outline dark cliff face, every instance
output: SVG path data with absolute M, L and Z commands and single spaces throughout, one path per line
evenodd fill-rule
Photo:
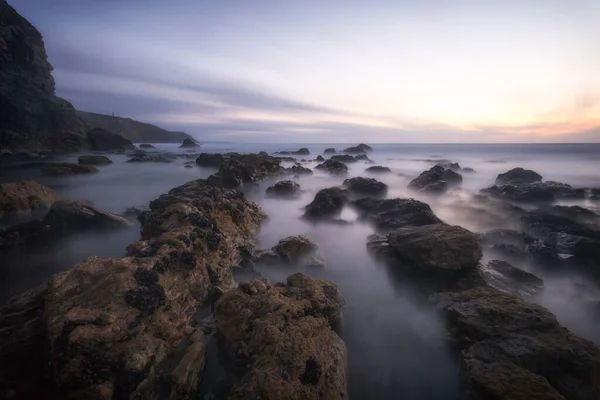
M 21 16 L 4 0 L 0 0 L 0 149 L 63 150 L 74 150 L 85 147 L 85 136 L 82 125 L 70 103 L 54 95 L 55 85 L 51 72 L 53 68 L 48 61 L 41 34 L 37 29 Z

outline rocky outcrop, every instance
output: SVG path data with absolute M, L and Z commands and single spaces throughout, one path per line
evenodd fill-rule
M 312 175 L 313 171 L 312 170 L 301 165 L 295 165 L 291 167 L 286 169 L 285 172 L 296 175 Z
M 534 171 L 524 169 L 519 167 L 511 170 L 505 173 L 498 175 L 495 181 L 496 185 L 516 185 L 532 183 L 537 182 L 541 182 L 543 178 L 542 176 Z
M 222 160 L 217 173 L 208 178 L 212 184 L 221 185 L 228 188 L 236 188 L 244 184 L 252 184 L 260 182 L 269 176 L 282 173 L 284 171 L 280 164 L 280 160 L 271 156 L 260 154 L 231 154 Z
M 365 171 L 365 172 L 370 173 L 390 173 L 392 172 L 390 168 L 388 167 L 379 166 L 375 165 L 377 166 L 372 166 L 367 168 Z
M 172 163 L 175 158 L 168 154 L 149 154 L 145 152 L 137 152 L 132 154 L 130 158 L 126 162 L 133 163 L 151 162 L 164 163 Z
M 80 156 L 78 159 L 78 163 L 84 165 L 107 165 L 112 163 L 111 159 L 105 156 L 99 155 L 83 155 L 85 156 Z
M 449 169 L 455 171 L 461 171 L 462 169 L 459 164 L 460 163 L 453 163 L 449 161 L 445 160 L 441 161 L 436 164 L 439 165 L 443 167 L 445 169 Z
M 349 168 L 344 163 L 333 159 L 329 159 L 323 163 L 316 166 L 315 168 L 321 170 L 325 170 L 331 174 L 336 175 L 340 175 L 347 174 Z
M 359 145 L 351 147 L 344 149 L 344 152 L 347 153 L 356 154 L 365 153 L 369 152 L 373 150 L 372 147 L 365 144 L 359 144 Z
M 349 192 L 361 195 L 372 196 L 382 196 L 386 194 L 389 187 L 385 184 L 372 178 L 354 177 L 344 181 L 344 185 L 348 190 Z
M 155 148 L 152 144 L 146 143 L 141 143 L 138 147 L 141 149 L 155 149 Z
M 286 197 L 293 196 L 297 195 L 300 191 L 300 185 L 293 181 L 281 181 L 267 188 L 266 191 L 267 194 L 273 196 L 281 196 Z
M 428 204 L 414 199 L 392 199 L 378 200 L 370 198 L 355 200 L 352 204 L 358 211 L 362 218 L 369 220 L 376 226 L 378 230 L 388 231 L 403 227 L 420 226 L 440 223 L 442 222 L 433 212 Z
M 450 187 L 459 187 L 462 183 L 462 176 L 450 169 L 446 169 L 440 165 L 436 165 L 427 171 L 422 172 L 420 175 L 409 183 L 408 187 L 414 190 L 417 190 L 424 193 L 437 194 L 443 193 Z
M 94 173 L 99 171 L 97 168 L 91 165 L 87 165 L 64 163 L 48 163 L 43 166 L 43 174 L 51 176 L 57 176 L 70 175 L 81 174 Z
M 352 163 L 357 161 L 357 159 L 353 156 L 349 154 L 341 154 L 339 155 L 334 155 L 329 159 L 347 163 Z
M 535 275 L 524 270 L 516 267 L 507 262 L 499 260 L 492 260 L 485 265 L 481 267 L 481 272 L 484 279 L 489 285 L 501 291 L 525 297 L 534 295 L 542 290 L 544 285 L 543 280 Z
M 196 160 L 196 164 L 203 167 L 219 167 L 223 159 L 223 155 L 219 153 L 212 154 L 208 153 L 201 153 Z
M 336 153 L 336 149 L 334 148 L 327 148 L 326 150 L 325 148 L 324 154 L 334 154 Z
M 334 217 L 340 214 L 347 201 L 348 194 L 346 190 L 335 187 L 320 190 L 316 195 L 313 201 L 305 207 L 304 217 L 310 219 L 326 219 Z
M 315 267 L 323 267 L 325 263 L 324 257 L 318 253 L 318 246 L 311 238 L 305 235 L 291 236 L 280 240 L 272 249 L 266 250 L 260 250 L 255 253 L 252 261 L 258 264 L 283 266 L 304 267 L 312 268 Z
M 523 183 L 516 185 L 509 184 L 501 185 L 496 185 L 482 190 L 481 192 L 502 200 L 525 203 L 550 203 L 556 200 L 585 199 L 585 190 L 571 187 L 570 185 L 562 183 L 550 181 L 545 182 Z
M 292 400 L 319 399 L 344 399 L 348 397 L 346 389 L 346 350 L 343 342 L 333 329 L 339 320 L 343 300 L 336 285 L 328 281 L 319 281 L 298 273 L 288 277 L 286 284 L 272 285 L 265 281 L 258 280 L 240 284 L 237 289 L 226 292 L 216 303 L 214 315 L 218 332 L 222 336 L 227 354 L 234 364 L 240 364 L 244 367 L 236 373 L 239 378 L 232 389 L 228 399 L 288 399 Z
M 189 137 L 183 140 L 181 145 L 178 147 L 183 148 L 191 148 L 200 147 L 198 143 L 193 139 Z
M 54 201 L 58 200 L 58 195 L 51 189 L 34 181 L 23 181 L 25 182 L 7 183 L 0 184 L 0 214 L 18 212 L 26 212 L 42 208 L 49 207 Z
M 132 142 L 115 133 L 110 132 L 101 128 L 95 128 L 87 131 L 87 139 L 90 149 L 100 151 L 110 151 L 123 152 L 129 150 L 136 149 Z

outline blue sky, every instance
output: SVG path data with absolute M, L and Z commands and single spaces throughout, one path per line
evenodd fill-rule
M 42 32 L 57 83 L 57 93 L 80 109 L 129 117 L 188 132 L 202 140 L 274 141 L 287 142 L 533 142 L 600 141 L 600 0 L 558 1 L 553 0 L 505 1 L 430 0 L 416 1 L 266 1 L 55 0 L 11 0 L 11 4 Z

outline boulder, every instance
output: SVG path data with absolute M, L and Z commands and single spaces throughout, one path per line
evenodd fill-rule
M 320 162 L 324 162 L 325 160 L 323 156 L 320 155 L 316 157 L 315 161 Z
M 346 186 L 349 192 L 358 194 L 362 195 L 373 196 L 382 196 L 386 194 L 388 189 L 387 185 L 372 178 L 354 177 L 355 178 L 346 179 L 344 182 L 344 186 Z
M 301 235 L 297 236 L 291 236 L 280 240 L 277 245 L 273 247 L 274 253 L 285 263 L 292 265 L 300 265 L 307 262 L 315 253 L 317 251 L 318 247 L 314 241 L 309 237 L 305 235 Z
M 0 214 L 16 212 L 26 212 L 42 208 L 49 207 L 54 201 L 58 200 L 58 195 L 51 189 L 34 181 L 22 181 L 24 182 L 6 183 L 0 184 Z
M 180 148 L 191 148 L 200 147 L 200 145 L 193 139 L 189 138 L 185 138 L 180 146 Z
M 477 172 L 472 168 L 468 167 L 464 168 L 462 168 L 461 172 L 466 173 L 473 173 Z
M 365 172 L 370 173 L 390 173 L 392 172 L 390 168 L 386 167 L 380 166 L 375 165 L 375 166 L 368 167 L 365 171 Z
M 300 185 L 295 182 L 287 180 L 288 181 L 281 181 L 271 186 L 266 189 L 267 194 L 275 196 L 294 196 L 300 192 Z
M 444 169 L 441 165 L 436 165 L 430 169 L 421 173 L 419 176 L 411 181 L 408 186 L 410 189 L 417 190 L 424 193 L 439 194 L 445 192 L 448 187 L 458 187 L 462 185 L 462 176 L 459 174 L 449 169 Z
M 155 147 L 151 144 L 147 143 L 143 143 L 138 146 L 141 149 L 155 149 Z
M 88 165 L 107 165 L 112 163 L 112 160 L 105 156 L 99 155 L 86 155 L 78 157 L 78 162 L 79 164 Z
M 486 266 L 482 266 L 481 270 L 484 280 L 491 286 L 501 291 L 511 293 L 520 296 L 531 296 L 542 290 L 544 285 L 543 280 L 532 274 L 522 269 L 518 268 L 507 262 L 499 260 L 490 260 Z
M 402 227 L 427 225 L 441 223 L 442 221 L 434 214 L 429 205 L 420 201 L 412 199 L 392 199 L 378 200 L 370 198 L 358 199 L 352 203 L 362 217 L 372 222 L 380 230 L 387 231 Z
M 334 155 L 329 159 L 347 163 L 352 163 L 357 161 L 354 156 L 347 154 L 342 154 L 338 155 Z
M 304 217 L 310 219 L 332 218 L 340 214 L 344 205 L 347 201 L 347 191 L 343 189 L 335 187 L 323 189 L 318 192 L 312 202 L 305 207 Z
M 572 188 L 570 185 L 562 183 L 550 181 L 545 182 L 523 183 L 516 185 L 506 184 L 508 185 L 495 185 L 489 188 L 483 189 L 481 192 L 500 199 L 524 203 L 548 203 L 558 200 L 585 199 L 585 189 Z
M 287 278 L 287 283 L 272 285 L 262 280 L 241 283 L 238 288 L 224 293 L 215 305 L 214 317 L 218 332 L 223 340 L 223 351 L 231 361 L 228 365 L 242 364 L 246 367 L 241 371 L 229 394 L 228 399 L 288 399 L 292 400 L 343 399 L 348 398 L 346 371 L 346 350 L 343 342 L 333 329 L 339 321 L 343 300 L 336 285 L 328 281 L 319 281 L 298 273 Z
M 80 174 L 92 173 L 99 172 L 97 168 L 91 165 L 85 165 L 65 163 L 46 163 L 43 168 L 43 174 L 51 176 L 58 176 Z
M 541 182 L 543 178 L 542 176 L 534 171 L 525 169 L 518 167 L 497 176 L 496 181 L 495 180 L 496 185 L 517 185 L 537 182 Z
M 373 150 L 372 147 L 369 146 L 365 144 L 359 144 L 359 145 L 351 147 L 344 149 L 345 154 L 346 153 L 357 154 L 369 152 Z
M 132 142 L 117 134 L 113 133 L 101 128 L 95 128 L 87 131 L 87 138 L 90 149 L 98 151 L 125 151 L 134 149 L 135 147 Z
M 326 150 L 325 148 L 324 154 L 335 154 L 336 152 L 335 148 L 327 148 Z
M 174 161 L 174 157 L 166 154 L 143 154 L 139 153 L 133 156 L 126 162 L 133 163 L 151 162 L 164 163 L 171 163 Z
M 371 161 L 366 154 L 360 154 L 358 155 L 357 155 L 353 158 L 357 161 Z
M 323 163 L 316 166 L 315 169 L 325 170 L 331 174 L 340 175 L 347 174 L 349 168 L 344 163 L 333 159 L 329 159 Z
M 446 160 L 441 161 L 436 164 L 439 165 L 443 167 L 445 169 L 449 169 L 455 171 L 460 171 L 462 170 L 459 164 L 460 163 L 453 163 Z
M 203 167 L 219 167 L 223 159 L 223 155 L 219 153 L 212 154 L 208 153 L 201 153 L 196 160 L 196 164 Z
M 292 152 L 292 154 L 297 155 L 310 155 L 310 152 L 308 148 L 302 148 L 294 152 Z
M 297 175 L 312 175 L 313 171 L 312 170 L 301 165 L 295 165 L 291 167 L 286 169 L 285 171 L 292 174 Z
M 280 160 L 273 157 L 256 154 L 231 154 L 223 159 L 217 173 L 208 178 L 211 183 L 217 185 L 221 185 L 228 188 L 236 188 L 243 184 L 252 184 L 260 182 L 269 176 L 281 173 L 284 171 L 280 164 Z

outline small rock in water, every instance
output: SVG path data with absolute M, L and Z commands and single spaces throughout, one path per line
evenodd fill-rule
M 280 181 L 266 189 L 267 194 L 275 196 L 294 196 L 300 192 L 300 186 L 297 182 L 286 180 L 288 181 Z
M 390 173 L 392 172 L 390 168 L 388 167 L 379 166 L 375 165 L 377 166 L 372 166 L 367 168 L 365 171 L 365 172 L 370 173 Z

